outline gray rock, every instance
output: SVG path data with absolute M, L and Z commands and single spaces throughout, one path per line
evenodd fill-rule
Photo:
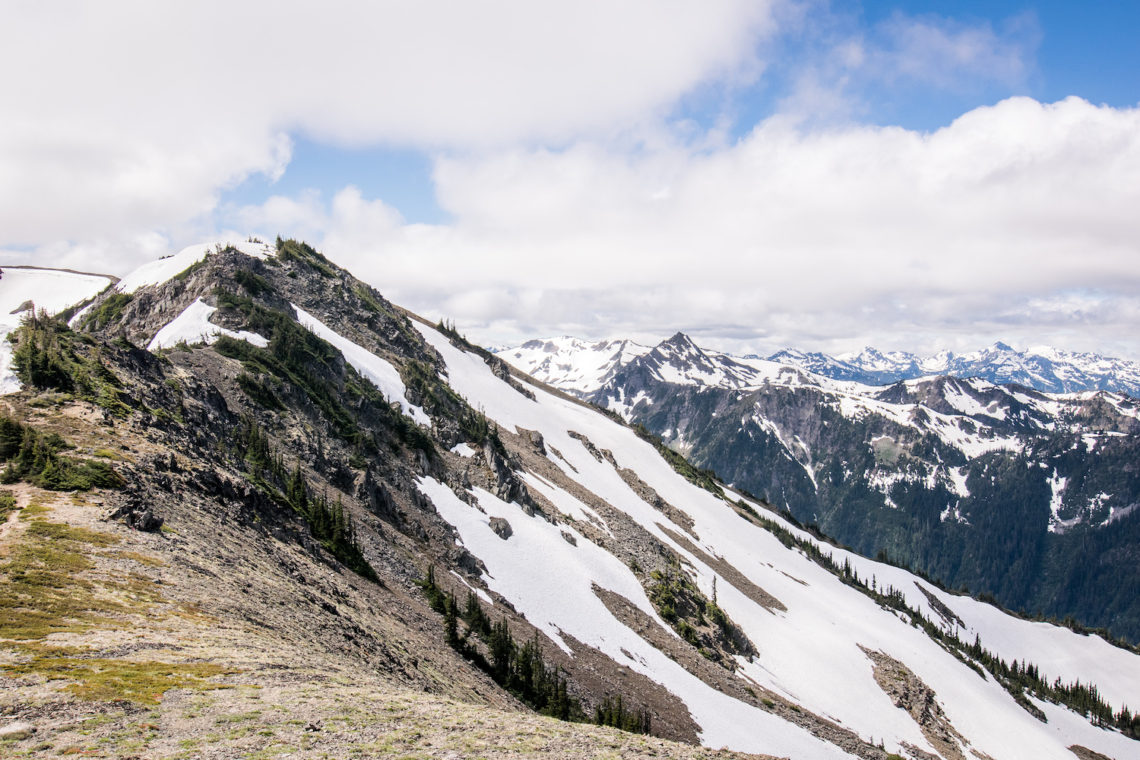
M 514 533 L 508 521 L 503 518 L 495 517 L 490 519 L 490 527 L 499 537 L 506 540 Z

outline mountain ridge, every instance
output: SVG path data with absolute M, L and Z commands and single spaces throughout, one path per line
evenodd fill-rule
M 154 724 L 165 736 L 177 710 L 205 703 L 220 722 L 240 700 L 212 696 L 207 684 L 282 688 L 270 675 L 283 665 L 297 681 L 337 694 L 337 679 L 367 668 L 380 682 L 518 710 L 570 710 L 572 696 L 586 716 L 632 727 L 651 714 L 654 733 L 705 745 L 794 757 L 957 757 L 972 749 L 999 759 L 1028 748 L 1042 757 L 1071 757 L 1069 746 L 1082 745 L 1119 760 L 1136 747 L 1131 739 L 1099 728 L 1069 708 L 1086 693 L 1049 684 L 1097 683 L 1099 719 L 1119 723 L 1140 674 L 1140 656 L 1094 637 L 1016 619 L 978 601 L 944 592 L 904 570 L 825 543 L 752 497 L 731 489 L 588 405 L 532 383 L 447 327 L 409 319 L 404 311 L 305 244 L 280 240 L 257 255 L 224 245 L 149 270 L 136 289 L 112 290 L 57 320 L 25 320 L 11 347 L 23 389 L 0 398 L 27 440 L 54 447 L 40 458 L 11 458 L 15 510 L 1 539 L 10 558 L 36 549 L 39 535 L 58 534 L 96 542 L 92 563 L 128 562 L 140 579 L 160 574 L 164 593 L 205 607 L 219 640 L 208 661 L 222 669 L 162 690 Z M 45 734 L 83 741 L 59 723 L 19 706 L 32 694 L 64 713 L 60 687 L 91 696 L 83 668 L 52 680 L 69 656 L 44 635 L 20 640 L 5 629 L 5 705 L 43 724 Z M 140 668 L 153 642 L 143 625 L 133 625 L 148 647 L 129 646 L 127 610 L 106 619 L 82 619 L 89 635 L 68 640 L 88 659 Z M 126 486 L 57 497 L 48 488 L 64 473 L 101 461 L 114 469 Z M 673 357 L 655 368 L 692 380 L 723 370 L 719 358 L 678 340 Z M 279 640 L 298 662 L 263 662 L 235 647 L 243 630 L 259 640 Z M 454 736 L 442 746 L 399 745 L 440 758 L 462 747 Z M 764 368 L 742 363 L 728 367 L 737 381 L 755 382 Z M 193 641 L 215 641 L 193 625 L 178 642 L 193 655 Z M 252 749 L 269 742 L 251 730 L 228 740 Z M 94 567 L 77 576 L 86 584 L 119 583 Z M 543 688 L 518 680 L 523 652 Z M 126 727 L 134 713 L 121 705 L 102 709 Z M 176 650 L 156 650 L 185 670 L 191 664 Z M 1013 661 L 1034 663 L 1036 677 L 1010 669 Z M 160 348 L 154 338 L 170 326 L 174 344 Z M 698 358 L 702 372 L 687 373 L 679 358 Z M 2 565 L 17 589 L 27 586 L 9 563 Z M 292 745 L 303 732 L 273 724 Z M 144 551 L 151 564 L 115 552 Z
M 975 377 L 999 384 L 1014 384 L 1048 393 L 1071 393 L 1100 390 L 1125 393 L 1135 398 L 1140 397 L 1140 362 L 1085 352 L 1062 351 L 1044 345 L 1019 351 L 999 341 L 984 349 L 959 355 L 945 351 L 925 356 L 902 351 L 882 352 L 870 346 L 857 352 L 834 355 L 786 348 L 768 355 L 715 353 L 740 361 L 760 360 L 790 366 L 827 378 L 870 385 L 889 385 L 901 381 L 937 375 L 949 375 L 965 379 Z M 623 365 L 654 348 L 622 339 L 591 342 L 565 336 L 561 338 L 531 340 L 521 345 L 497 350 L 498 354 L 539 378 L 583 395 L 596 391 Z M 606 363 L 598 365 L 595 372 L 581 371 L 571 378 L 566 370 L 587 355 L 596 358 L 606 353 Z M 622 354 L 607 353 L 607 348 L 617 343 L 628 347 Z M 534 352 L 542 350 L 541 360 Z

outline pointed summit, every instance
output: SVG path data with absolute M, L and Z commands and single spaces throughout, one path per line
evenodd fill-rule
M 672 336 L 658 344 L 661 346 L 684 347 L 690 346 L 696 348 L 696 345 L 688 335 L 681 331 L 678 331 Z

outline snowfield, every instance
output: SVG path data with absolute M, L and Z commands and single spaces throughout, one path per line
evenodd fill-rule
M 494 376 L 478 356 L 459 350 L 433 328 L 415 325 L 445 359 L 450 386 L 507 430 L 535 430 L 566 459 L 550 458 L 569 477 L 622 512 L 689 561 L 697 585 L 708 594 L 716 578 L 719 605 L 740 625 L 760 652 L 753 662 L 741 661 L 742 675 L 787 697 L 808 710 L 883 743 L 888 752 L 904 753 L 904 742 L 928 752 L 935 751 L 906 711 L 898 709 L 873 679 L 873 664 L 863 649 L 880 651 L 903 663 L 934 691 L 948 719 L 969 741 L 963 749 L 998 758 L 1073 758 L 1067 747 L 1075 742 L 1118 759 L 1140 756 L 1140 744 L 1093 726 L 1063 708 L 1051 707 L 1049 724 L 1036 720 L 990 677 L 979 675 L 895 613 L 882 608 L 797 551 L 786 549 L 773 534 L 743 519 L 720 498 L 685 481 L 643 439 L 591 409 L 533 388 L 537 400 L 530 400 Z M 440 483 L 422 478 L 419 488 L 457 530 L 463 544 L 487 565 L 484 581 L 559 643 L 565 632 L 662 684 L 682 698 L 701 727 L 701 741 L 709 746 L 808 758 L 837 756 L 838 749 L 701 683 L 613 617 L 590 590 L 594 584 L 617 592 L 657 619 L 634 574 L 611 555 L 576 533 L 577 547 L 562 538 L 558 527 L 478 489 L 472 493 L 481 510 L 469 505 Z M 1007 659 L 1029 659 L 1051 678 L 1092 680 L 1114 705 L 1140 705 L 1140 658 L 1095 638 L 1009 616 L 988 605 L 938 591 L 907 572 L 823 545 L 841 563 L 847 558 L 862 577 L 899 590 L 931 620 L 940 617 L 918 585 L 959 615 L 964 624 L 950 623 L 964 642 L 979 636 L 983 645 Z M 686 532 L 640 498 L 619 476 L 612 464 L 596 459 L 572 431 L 613 454 L 619 468 L 629 467 L 668 502 L 692 518 L 696 543 L 704 554 L 723 559 L 788 608 L 774 613 L 756 603 L 670 536 Z M 590 517 L 553 485 L 522 472 L 524 481 L 569 515 Z M 505 517 L 515 531 L 506 542 L 490 529 L 489 519 Z M 786 528 L 808 540 L 815 540 L 787 523 Z M 539 561 L 546 572 L 532 572 Z

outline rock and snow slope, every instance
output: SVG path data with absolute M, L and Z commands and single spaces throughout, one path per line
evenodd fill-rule
M 798 552 L 789 550 L 768 532 L 745 521 L 722 500 L 684 480 L 630 430 L 580 406 L 537 390 L 532 402 L 493 375 L 478 357 L 458 350 L 432 329 L 420 329 L 447 362 L 449 383 L 507 430 L 539 430 L 562 472 L 625 513 L 688 561 L 701 588 L 710 591 L 716 578 L 719 604 L 741 625 L 760 652 L 753 662 L 742 663 L 741 676 L 794 700 L 805 709 L 882 740 L 888 751 L 905 752 L 905 745 L 936 751 L 916 724 L 885 695 L 873 678 L 873 664 L 863 650 L 880 651 L 903 663 L 934 691 L 950 723 L 968 739 L 962 749 L 996 757 L 1070 757 L 1067 744 L 1082 743 L 1114 757 L 1137 751 L 1137 745 L 1108 732 L 1084 732 L 1041 723 L 1014 702 L 991 678 L 978 675 L 919 631 L 850 588 Z M 633 575 L 592 546 L 576 549 L 521 508 L 478 492 L 470 505 L 436 482 L 424 481 L 420 486 L 458 531 L 465 546 L 486 562 L 486 582 L 554 637 L 566 632 L 678 691 L 702 727 L 702 742 L 742 749 L 808 757 L 824 756 L 809 738 L 786 728 L 776 740 L 761 710 L 727 702 L 724 695 L 688 681 L 678 667 L 614 619 L 595 598 L 594 585 L 624 594 L 643 607 Z M 959 637 L 994 641 L 1004 657 L 1042 661 L 1048 676 L 1068 679 L 1093 670 L 1104 680 L 1101 691 L 1119 704 L 1139 697 L 1140 657 L 1062 629 L 1018 620 L 970 600 L 942 593 L 901 570 L 826 547 L 826 551 L 857 564 L 861 575 L 904 592 L 909 602 L 937 617 L 925 595 L 930 594 L 962 619 Z M 694 522 L 690 530 L 701 553 L 674 539 L 687 530 L 644 502 L 617 474 L 627 467 Z M 775 613 L 756 603 L 705 561 L 708 556 L 722 559 L 788 607 Z M 493 515 L 536 527 L 503 542 L 488 526 Z M 573 431 L 614 456 L 614 463 L 595 457 Z
M 454 577 L 478 590 L 494 616 L 514 611 L 549 641 L 573 677 L 593 672 L 630 673 L 671 693 L 695 723 L 701 743 L 797 758 L 884 757 L 891 751 L 910 758 L 1071 758 L 1074 743 L 1119 760 L 1133 756 L 1140 745 L 1053 704 L 1041 706 L 1049 722 L 1034 717 L 990 675 L 959 659 L 962 647 L 937 642 L 903 613 L 851 584 L 808 555 L 819 553 L 887 589 L 967 645 L 975 639 L 1003 658 L 1033 662 L 1047 679 L 1093 681 L 1113 708 L 1140 703 L 1140 656 L 1061 628 L 1020 620 L 972 600 L 939 591 L 909 573 L 826 545 L 747 497 L 696 486 L 632 429 L 567 396 L 520 383 L 483 355 L 425 324 L 406 325 L 402 315 L 322 259 L 275 260 L 266 252 L 251 258 L 230 254 L 175 283 L 169 279 L 199 260 L 198 253 L 127 279 L 132 299 L 107 331 L 146 346 L 197 303 L 219 309 L 194 322 L 251 337 L 275 322 L 324 341 L 313 366 L 329 391 L 323 408 L 374 411 L 358 388 L 335 396 L 345 377 L 373 385 L 400 408 L 351 434 L 352 454 L 363 456 L 362 431 L 384 435 L 363 468 L 338 458 L 347 453 L 301 386 L 264 371 L 270 360 L 254 337 L 217 355 L 227 342 L 170 353 L 166 360 L 187 383 L 220 383 L 207 418 L 222 419 L 224 406 L 258 418 L 281 445 L 298 441 L 288 457 L 328 476 L 355 515 L 366 557 L 375 564 L 406 562 L 409 552 L 433 550 Z M 704 659 L 664 610 L 649 563 L 673 568 L 724 613 L 751 645 L 727 667 Z M 680 342 L 647 369 L 695 389 L 711 382 L 727 394 L 784 381 L 802 390 L 813 381 L 804 373 L 721 359 Z M 475 440 L 439 409 L 457 394 L 495 429 L 498 437 Z M 961 413 L 998 412 L 964 385 L 946 395 Z M 257 406 L 233 383 L 240 372 L 283 403 Z M 220 284 L 236 290 L 240 282 L 257 284 L 229 300 L 245 307 L 212 305 Z M 424 447 L 399 462 L 394 431 Z M 408 540 L 395 549 L 391 537 L 413 523 Z M 422 509 L 448 530 L 410 513 Z M 398 478 L 401 466 L 415 468 L 415 477 Z M 172 394 L 172 386 L 156 378 L 155 387 Z M 385 492 L 369 479 L 387 477 Z M 285 420 L 282 407 L 302 410 Z M 220 457 L 223 445 L 205 449 Z

